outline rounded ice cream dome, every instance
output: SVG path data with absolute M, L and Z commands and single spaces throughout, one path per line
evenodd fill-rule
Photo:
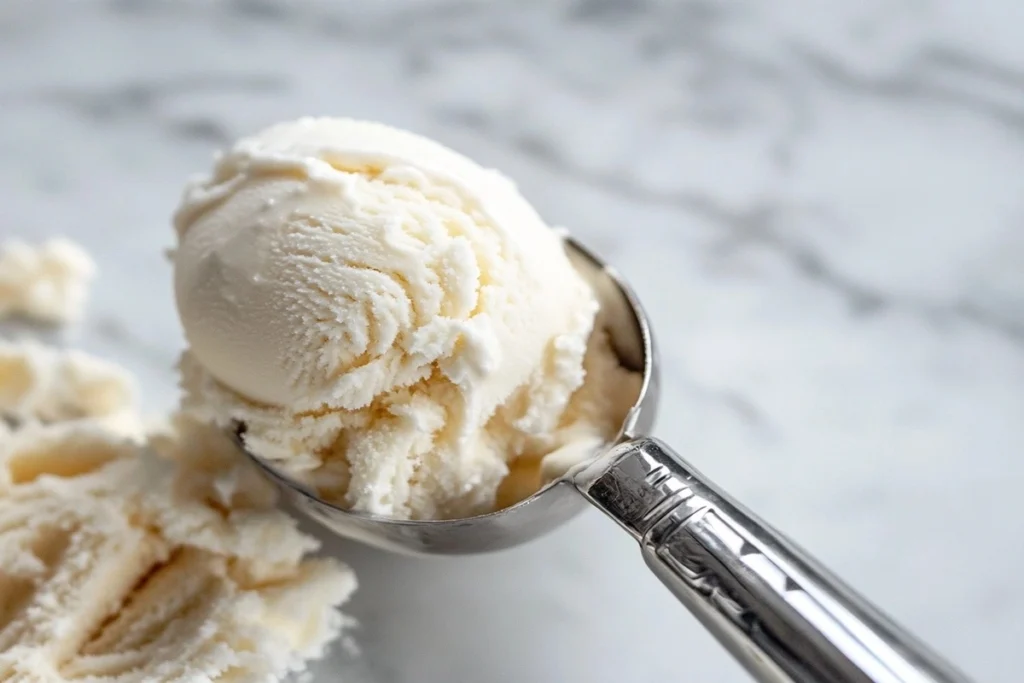
M 423 137 L 375 123 L 322 117 L 280 124 L 243 140 L 217 159 L 212 174 L 189 185 L 176 215 L 175 296 L 190 349 L 183 360 L 187 405 L 220 423 L 244 420 L 252 449 L 350 506 L 388 515 L 422 517 L 461 515 L 488 509 L 513 460 L 554 449 L 571 397 L 584 381 L 584 359 L 597 308 L 596 297 L 568 261 L 560 235 L 550 229 L 507 178 Z

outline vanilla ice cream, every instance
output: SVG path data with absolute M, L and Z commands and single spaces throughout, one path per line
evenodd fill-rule
M 592 379 L 606 388 L 621 379 L 620 396 L 638 382 L 616 366 L 604 336 L 591 334 L 598 307 L 594 294 L 569 263 L 562 242 L 507 179 L 428 139 L 375 123 L 338 119 L 305 119 L 272 127 L 240 142 L 218 159 L 211 175 L 191 183 L 176 214 L 175 293 L 189 348 L 182 361 L 187 410 L 223 426 L 244 421 L 248 448 L 327 497 L 354 509 L 395 517 L 448 518 L 487 512 L 508 499 L 498 491 L 512 468 L 518 481 L 539 481 L 543 458 L 574 443 L 594 444 L 613 437 L 626 411 L 621 402 L 587 391 L 587 406 L 571 405 L 586 376 L 585 363 L 608 370 L 605 377 Z
M 74 349 L 57 349 L 29 342 L 16 343 L 0 339 L 0 414 L 19 423 L 36 421 L 55 422 L 84 418 L 90 418 L 119 433 L 141 435 L 142 427 L 134 410 L 135 380 L 121 367 Z
M 103 420 L 132 410 L 130 388 L 123 371 L 81 354 L 9 344 L 3 347 L 0 381 L 1 413 L 17 416 L 0 436 L 0 680 L 27 683 L 193 681 L 279 681 L 319 654 L 344 624 L 337 607 L 356 587 L 352 572 L 336 561 L 307 558 L 318 542 L 299 532 L 293 519 L 273 509 L 274 491 L 248 468 L 222 434 L 180 418 L 148 448 L 141 448 Z
M 80 317 L 86 299 L 89 283 L 95 275 L 96 267 L 89 255 L 72 241 L 62 238 L 54 238 L 36 246 L 16 239 L 0 246 L 0 317 L 14 314 L 47 323 L 65 323 Z

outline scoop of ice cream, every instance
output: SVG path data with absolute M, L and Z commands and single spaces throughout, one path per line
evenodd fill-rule
M 192 352 L 214 377 L 249 399 L 302 411 L 322 406 L 361 409 L 381 393 L 425 379 L 436 369 L 447 378 L 467 386 L 491 409 L 526 379 L 550 339 L 569 328 L 569 322 L 552 323 L 568 310 L 594 316 L 593 300 L 566 260 L 558 237 L 545 225 L 508 180 L 428 140 L 376 124 L 326 119 L 310 119 L 277 126 L 241 142 L 217 164 L 212 180 L 192 187 L 175 219 L 181 241 L 176 260 L 176 291 L 179 309 Z
M 245 421 L 249 448 L 350 507 L 386 515 L 423 518 L 459 516 L 490 510 L 510 460 L 539 457 L 551 446 L 571 398 L 584 380 L 583 361 L 597 308 L 596 297 L 568 261 L 560 236 L 547 226 L 509 180 L 429 140 L 378 124 L 338 119 L 305 119 L 273 127 L 238 143 L 217 161 L 211 176 L 191 184 L 176 215 L 175 293 L 190 349 L 183 361 L 186 407 L 218 424 Z M 617 429 L 615 416 L 603 416 L 593 430 L 605 439 Z

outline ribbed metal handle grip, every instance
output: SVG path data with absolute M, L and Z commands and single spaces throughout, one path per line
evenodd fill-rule
M 646 438 L 620 445 L 575 475 L 574 483 L 587 499 L 614 519 L 640 542 L 645 560 L 657 576 L 685 604 L 758 681 L 778 683 L 967 683 L 963 676 L 834 577 L 790 541 L 745 510 L 661 442 Z

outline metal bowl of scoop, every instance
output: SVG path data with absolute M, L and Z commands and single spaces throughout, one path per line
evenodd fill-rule
M 601 510 L 635 538 L 650 569 L 757 680 L 776 683 L 963 683 L 969 680 L 822 567 L 811 556 L 739 504 L 666 445 L 649 436 L 658 403 L 658 371 L 651 327 L 635 294 L 612 268 L 571 238 L 566 246 L 573 264 L 594 288 L 601 306 L 596 325 L 607 330 L 621 366 L 643 374 L 641 388 L 613 444 L 519 503 L 491 513 L 464 519 L 435 521 L 399 520 L 345 510 L 318 497 L 244 449 L 244 424 L 233 431 L 236 442 L 280 487 L 294 507 L 338 535 L 397 552 L 419 554 L 456 555 L 510 548 L 554 529 L 591 504 Z

